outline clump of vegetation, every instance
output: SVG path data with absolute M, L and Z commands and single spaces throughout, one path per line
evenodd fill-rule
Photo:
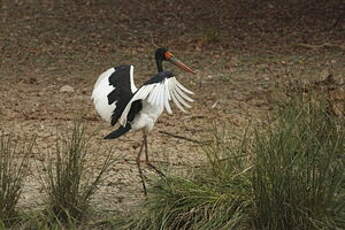
M 254 220 L 256 229 L 345 229 L 345 223 L 345 137 L 345 124 L 344 119 L 329 115 L 327 102 L 314 97 L 312 98 L 300 98 L 292 100 L 278 112 L 277 127 L 262 134 L 257 133 L 253 150 L 255 154 L 254 168 L 252 179 L 255 215 Z
M 16 206 L 21 195 L 24 181 L 25 178 L 28 174 L 28 166 L 29 168 L 28 160 L 28 156 L 32 153 L 32 149 L 34 141 L 19 143 L 19 141 L 14 139 L 12 134 L 6 135 L 1 133 L 0 136 L 0 221 L 4 227 L 14 223 L 18 220 L 19 216 L 16 209 Z
M 309 99 L 301 98 L 293 99 L 280 109 L 271 126 L 261 130 L 257 129 L 252 135 L 245 135 L 241 143 L 235 145 L 228 140 L 227 135 L 216 135 L 212 143 L 203 148 L 208 158 L 208 163 L 192 170 L 189 178 L 172 175 L 157 181 L 152 188 L 146 201 L 128 216 L 115 218 L 112 225 L 120 229 L 345 229 L 345 223 L 345 123 L 343 118 L 332 117 L 327 110 L 327 103 L 314 97 Z
M 79 122 L 75 122 L 73 130 L 56 143 L 56 149 L 49 157 L 49 163 L 44 166 L 46 174 L 43 178 L 45 187 L 48 197 L 46 210 L 52 222 L 64 224 L 72 223 L 74 224 L 80 222 L 88 213 L 90 206 L 90 198 L 96 193 L 98 186 L 102 180 L 104 175 L 115 160 L 111 159 L 110 151 L 106 154 L 106 158 L 98 172 L 90 172 L 86 161 L 88 156 L 91 154 L 90 149 L 90 141 L 85 132 L 85 126 Z
M 190 178 L 173 175 L 170 175 L 157 181 L 149 191 L 148 198 L 144 203 L 129 216 L 116 218 L 112 224 L 115 227 L 121 229 L 223 229 L 232 229 L 242 226 L 247 226 L 250 210 L 253 205 L 253 200 L 250 177 L 251 171 L 251 166 L 245 153 L 243 148 L 232 148 L 226 140 L 226 136 L 217 131 L 211 144 L 202 147 L 208 158 L 208 163 L 189 171 Z

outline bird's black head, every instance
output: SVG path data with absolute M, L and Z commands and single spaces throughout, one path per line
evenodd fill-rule
M 165 56 L 165 53 L 168 52 L 168 49 L 164 48 L 158 48 L 155 52 L 155 58 L 157 66 L 158 72 L 162 72 L 163 70 L 162 62 L 167 60 Z
M 164 48 L 158 48 L 155 52 L 155 58 L 158 72 L 162 72 L 163 70 L 162 62 L 164 61 L 168 61 L 172 63 L 185 71 L 195 74 L 195 72 L 190 68 L 175 57 L 174 56 L 168 49 Z
M 169 51 L 168 50 L 167 48 L 158 48 L 155 52 L 155 59 L 158 60 L 163 61 L 167 60 L 165 56 L 165 53 Z

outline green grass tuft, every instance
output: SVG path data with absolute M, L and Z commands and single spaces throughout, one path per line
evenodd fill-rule
M 29 170 L 28 158 L 32 151 L 34 140 L 30 141 L 25 141 L 20 144 L 18 140 L 14 139 L 13 135 L 8 135 L 0 134 L 0 218 L 1 228 L 12 224 L 18 220 L 19 215 L 16 209 L 16 206 L 21 195 L 23 186 L 24 180 L 27 175 Z
M 278 112 L 277 127 L 261 134 L 256 133 L 255 144 L 253 149 L 255 153 L 253 183 L 255 199 L 255 228 L 261 229 L 345 229 L 345 223 L 345 152 L 345 119 L 329 116 L 326 102 L 321 99 L 317 101 L 298 98 L 291 101 Z
M 86 134 L 85 126 L 76 120 L 72 131 L 65 135 L 61 140 L 57 141 L 56 147 L 56 151 L 49 156 L 49 163 L 44 165 L 46 174 L 43 178 L 45 190 L 48 196 L 48 206 L 46 211 L 52 223 L 65 224 L 72 225 L 81 221 L 87 215 L 90 208 L 90 200 L 97 190 L 106 172 L 115 160 L 111 160 L 110 150 L 106 155 L 106 158 L 98 171 L 91 174 L 90 169 L 87 164 L 87 157 L 91 154 L 90 149 L 90 141 Z
M 224 141 L 225 137 L 218 133 L 211 144 L 203 148 L 209 160 L 207 164 L 189 171 L 190 178 L 173 175 L 169 175 L 167 178 L 159 179 L 150 190 L 147 201 L 132 214 L 130 216 L 116 218 L 113 223 L 114 227 L 120 229 L 219 229 L 232 229 L 246 225 L 248 217 L 249 209 L 253 203 L 250 176 L 250 171 L 251 167 L 247 158 L 244 154 L 242 148 L 231 148 L 229 143 Z

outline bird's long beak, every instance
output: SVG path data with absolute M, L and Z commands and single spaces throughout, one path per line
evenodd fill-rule
M 181 61 L 175 57 L 174 56 L 171 52 L 167 51 L 164 55 L 165 55 L 166 60 L 170 61 L 172 63 L 183 70 L 190 73 L 195 74 L 197 73 Z

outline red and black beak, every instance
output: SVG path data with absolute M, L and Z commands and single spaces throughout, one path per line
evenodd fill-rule
M 174 56 L 171 52 L 168 51 L 164 53 L 165 59 L 178 67 L 187 72 L 194 74 L 195 74 L 197 73 L 181 61 L 175 57 Z

